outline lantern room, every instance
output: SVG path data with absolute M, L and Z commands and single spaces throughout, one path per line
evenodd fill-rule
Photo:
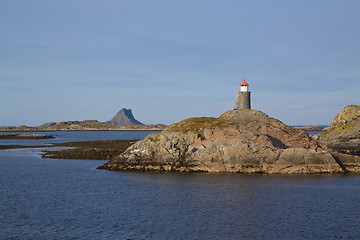
M 245 78 L 243 82 L 240 86 L 240 91 L 243 92 L 249 92 L 249 86 L 247 82 L 246 84 Z

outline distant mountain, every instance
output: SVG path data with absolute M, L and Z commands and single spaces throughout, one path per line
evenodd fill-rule
M 132 113 L 132 111 L 133 110 L 129 109 L 122 108 L 122 109 L 118 111 L 116 115 L 109 121 L 107 122 L 117 125 L 141 125 L 144 124 L 135 119 Z
M 96 120 L 70 121 L 45 123 L 45 124 L 38 126 L 27 126 L 23 125 L 18 127 L 14 126 L 0 126 L 0 131 L 9 132 L 24 131 L 28 132 L 47 131 L 135 131 L 139 130 L 144 131 L 160 131 L 164 130 L 167 126 L 163 124 L 143 124 L 134 118 L 131 109 L 127 109 L 123 108 L 109 121 L 105 122 L 100 122 Z

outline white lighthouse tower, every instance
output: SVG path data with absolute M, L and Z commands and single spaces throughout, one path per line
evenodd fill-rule
M 241 84 L 239 89 L 237 95 L 235 103 L 234 110 L 241 109 L 251 109 L 250 94 L 249 84 L 244 80 L 242 84 Z

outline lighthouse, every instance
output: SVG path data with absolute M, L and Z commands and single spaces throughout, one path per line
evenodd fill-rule
M 251 109 L 250 96 L 250 91 L 248 83 L 246 83 L 245 78 L 242 84 L 241 84 L 239 89 L 237 95 L 235 103 L 234 110 L 241 109 Z

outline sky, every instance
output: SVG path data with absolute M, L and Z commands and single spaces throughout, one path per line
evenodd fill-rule
M 237 91 L 244 78 L 250 84 L 252 109 L 259 110 L 290 125 L 327 125 L 344 106 L 360 103 L 360 1 L 352 0 L 150 0 L 0 0 L 0 126 L 38 125 L 48 122 L 95 119 L 101 121 L 108 121 L 122 108 L 131 108 L 136 119 L 144 123 L 159 123 L 170 124 L 191 117 L 211 116 L 216 117 L 233 108 Z

